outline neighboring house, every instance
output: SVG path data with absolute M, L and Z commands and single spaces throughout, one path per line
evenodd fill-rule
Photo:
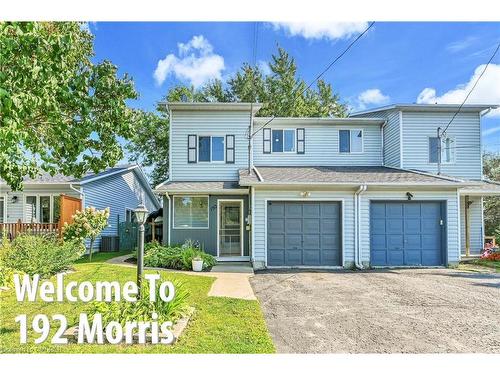
M 440 266 L 457 264 L 466 249 L 478 254 L 483 244 L 482 200 L 484 196 L 500 195 L 500 185 L 482 180 L 480 117 L 494 105 L 465 105 L 450 126 L 442 140 L 440 170 L 438 164 L 437 129 L 446 127 L 459 105 L 395 105 L 355 114 L 347 118 L 254 118 L 261 105 L 245 103 L 169 103 L 170 119 L 170 166 L 169 179 L 155 188 L 164 198 L 164 243 L 175 244 L 191 239 L 199 241 L 207 252 L 217 256 L 219 260 L 251 261 L 256 268 L 267 267 Z
M 95 174 L 89 174 L 79 179 L 58 174 L 53 176 L 45 173 L 34 179 L 26 178 L 24 182 L 24 190 L 20 192 L 13 192 L 4 182 L 0 180 L 0 223 L 34 223 L 58 225 L 61 213 L 60 204 L 61 194 L 67 196 L 81 199 L 81 207 L 87 207 L 92 206 L 98 209 L 110 208 L 109 226 L 103 230 L 102 235 L 109 236 L 116 236 L 119 222 L 133 220 L 133 211 L 139 203 L 144 203 L 150 213 L 162 207 L 138 165 L 133 164 L 109 168 L 102 172 Z M 96 240 L 95 249 L 100 247 L 100 237 Z

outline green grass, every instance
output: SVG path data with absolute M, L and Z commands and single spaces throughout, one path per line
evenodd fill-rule
M 14 290 L 0 293 L 1 314 L 0 327 L 0 353 L 7 353 L 273 353 L 275 349 L 266 327 L 258 301 L 254 301 L 206 296 L 215 278 L 204 276 L 197 276 L 162 271 L 161 273 L 169 279 L 183 282 L 190 292 L 189 302 L 196 310 L 182 336 L 174 345 L 106 345 L 83 344 L 54 345 L 46 342 L 37 346 L 32 342 L 36 336 L 28 323 L 28 344 L 19 344 L 19 327 L 14 318 L 20 314 L 28 314 L 28 320 L 37 314 L 45 314 L 49 316 L 58 313 L 63 314 L 67 317 L 69 326 L 76 325 L 80 312 L 85 312 L 86 304 L 81 302 L 46 303 L 41 301 L 33 302 L 17 302 Z M 102 253 L 93 255 L 92 263 L 86 262 L 84 257 L 75 267 L 75 272 L 67 275 L 64 282 L 89 280 L 93 282 L 100 280 L 116 280 L 122 283 L 135 279 L 136 272 L 135 268 L 108 264 L 102 262 L 114 256 L 123 255 L 118 253 Z M 51 337 L 58 327 L 52 327 Z
M 471 260 L 471 264 L 479 265 L 484 267 L 493 268 L 498 273 L 500 273 L 500 261 L 496 261 L 481 259 L 476 259 L 472 261 Z

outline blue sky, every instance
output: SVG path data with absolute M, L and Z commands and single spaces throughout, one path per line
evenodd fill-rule
M 375 107 L 391 103 L 438 102 L 461 102 L 500 40 L 500 23 L 380 23 L 376 24 L 323 78 L 332 85 L 341 98 L 355 110 Z M 209 78 L 228 78 L 245 62 L 251 62 L 253 54 L 254 23 L 216 23 L 210 22 L 174 23 L 99 23 L 88 24 L 95 37 L 96 60 L 108 59 L 118 66 L 121 73 L 128 72 L 133 78 L 141 99 L 131 105 L 153 111 L 156 102 L 162 98 L 171 86 L 180 83 L 202 84 Z M 306 23 L 289 24 L 258 23 L 257 62 L 265 67 L 278 45 L 284 47 L 296 60 L 300 77 L 309 82 L 361 31 L 366 27 L 366 23 Z M 494 59 L 468 102 L 500 103 L 500 52 Z M 500 109 L 483 119 L 483 144 L 487 150 L 500 152 Z

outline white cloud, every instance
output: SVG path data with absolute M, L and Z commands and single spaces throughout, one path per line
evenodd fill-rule
M 389 102 L 390 98 L 389 96 L 383 94 L 380 89 L 367 89 L 357 96 L 358 107 L 361 110 L 366 109 L 370 105 L 378 105 L 385 104 Z
M 323 38 L 331 40 L 348 38 L 365 30 L 368 26 L 368 22 L 331 22 L 312 21 L 308 22 L 277 22 L 273 23 L 274 29 L 284 29 L 290 36 L 301 36 L 307 39 L 323 39 Z
M 469 36 L 461 40 L 453 42 L 447 45 L 446 48 L 449 52 L 456 53 L 466 49 L 472 46 L 478 39 L 478 38 L 473 36 Z
M 202 85 L 211 79 L 221 79 L 221 74 L 225 67 L 223 57 L 213 52 L 213 47 L 203 35 L 194 36 L 188 43 L 178 43 L 178 57 L 174 54 L 169 54 L 163 59 L 159 60 L 153 75 L 157 85 L 161 85 L 169 75 L 173 75 L 180 80 L 189 81 L 193 86 L 198 87 Z
M 466 104 L 500 104 L 500 65 L 494 64 L 490 64 L 474 90 L 467 100 Z M 454 89 L 448 91 L 441 95 L 437 95 L 436 88 L 426 88 L 421 91 L 417 98 L 417 103 L 459 104 L 462 103 L 466 96 L 473 86 L 486 65 L 482 64 L 476 68 L 471 78 L 464 84 L 457 85 Z M 500 109 L 490 111 L 489 116 L 500 116 Z

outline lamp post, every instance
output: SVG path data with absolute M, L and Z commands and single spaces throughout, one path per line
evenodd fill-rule
M 136 216 L 137 221 L 139 225 L 138 251 L 137 262 L 137 275 L 138 295 L 140 298 L 141 294 L 141 285 L 144 263 L 143 265 L 144 245 L 144 226 L 147 217 L 148 211 L 142 202 L 134 211 Z

